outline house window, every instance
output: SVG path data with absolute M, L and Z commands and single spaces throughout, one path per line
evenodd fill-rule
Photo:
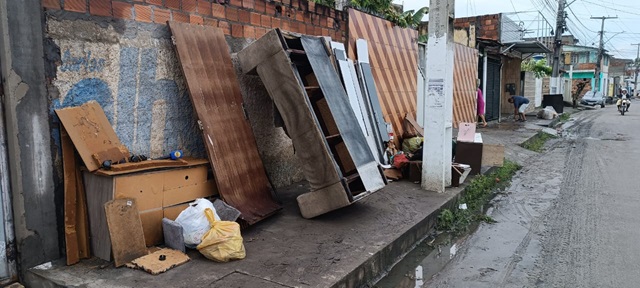
M 578 64 L 579 62 L 579 60 L 580 54 L 576 53 L 572 53 L 571 56 L 571 63 L 574 64 Z

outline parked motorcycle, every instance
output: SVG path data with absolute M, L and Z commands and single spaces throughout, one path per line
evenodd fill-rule
M 620 112 L 623 117 L 626 111 L 627 112 L 629 107 L 630 101 L 627 99 L 619 99 L 617 102 L 618 111 Z

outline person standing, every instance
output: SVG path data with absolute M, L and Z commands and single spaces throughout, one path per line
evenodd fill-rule
M 485 102 L 482 91 L 480 88 L 480 81 L 478 78 L 477 83 L 477 114 L 481 121 L 482 121 L 482 126 L 480 127 L 487 127 L 487 123 L 485 117 Z
M 515 121 L 526 121 L 526 119 L 525 112 L 529 104 L 529 100 L 525 97 L 521 96 L 511 96 L 508 100 L 508 102 L 514 104 L 514 111 Z M 518 118 L 519 115 L 519 120 Z

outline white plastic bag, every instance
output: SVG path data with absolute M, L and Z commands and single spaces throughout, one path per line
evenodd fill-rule
M 194 248 L 201 243 L 203 235 L 208 232 L 210 228 L 209 222 L 205 214 L 205 210 L 208 208 L 212 210 L 216 221 L 221 221 L 215 210 L 213 204 L 208 199 L 200 198 L 189 204 L 189 207 L 182 211 L 174 221 L 178 223 L 183 227 L 183 231 L 185 246 L 190 248 Z

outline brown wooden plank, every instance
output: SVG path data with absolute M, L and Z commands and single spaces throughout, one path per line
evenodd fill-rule
M 82 174 L 78 157 L 76 157 L 76 190 L 77 194 L 76 201 L 76 231 L 78 242 L 79 255 L 81 259 L 91 258 L 91 250 L 89 232 L 89 223 L 87 209 L 87 201 Z
M 170 22 L 170 28 L 175 38 L 177 53 L 185 76 L 191 99 L 199 120 L 202 122 L 204 140 L 220 194 L 225 201 L 242 212 L 241 219 L 252 224 L 276 212 L 280 207 L 272 198 L 271 187 L 258 152 L 256 141 L 248 121 L 244 116 L 240 88 L 222 30 L 217 28 Z
M 77 169 L 76 168 L 75 153 L 72 142 L 66 130 L 61 126 L 61 143 L 63 163 L 64 195 L 64 225 L 65 237 L 66 259 L 67 265 L 71 265 L 79 262 L 80 258 L 78 244 L 78 239 L 76 231 L 77 195 L 77 188 L 76 183 L 77 179 L 76 174 Z
M 405 121 L 407 121 L 413 128 L 416 132 L 417 132 L 418 136 L 423 137 L 424 135 L 424 130 L 408 112 L 405 116 Z
M 100 169 L 94 172 L 96 175 L 113 176 L 132 173 L 136 172 L 149 171 L 164 168 L 179 167 L 183 168 L 202 165 L 208 163 L 208 160 L 204 159 L 196 158 L 183 158 L 178 161 L 174 160 L 150 160 L 144 161 L 154 163 L 152 164 L 143 164 L 132 162 L 121 164 L 114 165 L 111 170 Z
M 121 157 L 124 156 L 122 152 L 119 148 L 115 147 L 112 147 L 108 149 L 109 150 L 99 152 L 92 155 L 93 158 L 99 165 L 108 160 L 112 161 L 113 163 L 117 163 L 121 161 L 121 160 L 125 160 L 126 162 L 126 157 L 124 158 Z
M 168 159 L 164 160 L 147 160 L 139 162 L 132 162 L 117 164 L 112 165 L 110 170 L 118 172 L 120 171 L 130 173 L 133 171 L 146 170 L 158 168 L 164 168 L 180 166 L 187 166 L 188 164 L 185 160 L 181 159 L 173 160 Z
M 145 242 L 142 224 L 134 199 L 115 199 L 104 204 L 105 213 L 109 230 L 109 234 L 111 239 L 113 257 L 115 266 L 119 267 L 131 261 L 148 254 Z
M 55 111 L 66 130 L 81 158 L 89 171 L 94 171 L 100 168 L 101 163 L 98 163 L 93 157 L 94 154 L 99 154 L 114 148 L 121 152 L 121 157 L 114 157 L 116 158 L 125 159 L 129 156 L 129 152 L 120 142 L 100 105 L 94 101 L 90 101 L 78 107 L 73 107 L 61 109 Z

